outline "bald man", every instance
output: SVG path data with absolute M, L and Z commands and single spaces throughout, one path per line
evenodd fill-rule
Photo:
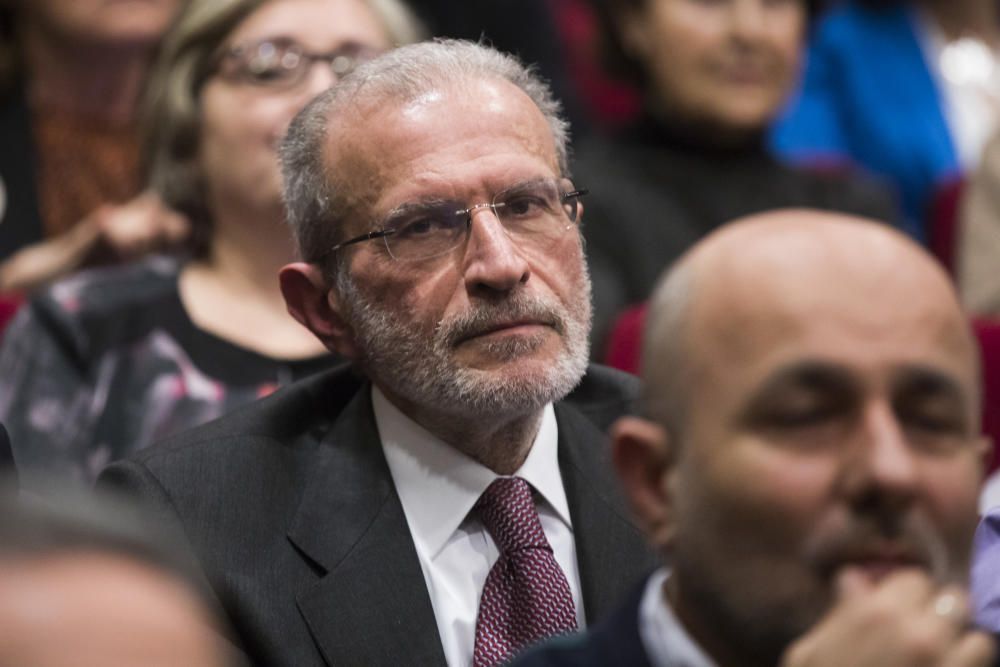
M 757 216 L 727 225 L 695 246 L 662 280 L 651 303 L 643 354 L 648 419 L 622 418 L 613 427 L 615 465 L 636 516 L 670 567 L 654 574 L 617 615 L 579 639 L 564 641 L 527 657 L 522 665 L 615 665 L 765 667 L 781 664 L 819 667 L 966 666 L 991 664 L 994 651 L 990 637 L 970 630 L 966 587 L 985 443 L 977 431 L 980 395 L 976 348 L 947 277 L 923 250 L 893 229 L 862 220 L 808 211 L 787 211 Z

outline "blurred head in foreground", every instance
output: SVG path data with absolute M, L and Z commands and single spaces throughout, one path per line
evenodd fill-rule
M 175 553 L 171 540 L 150 530 L 148 522 L 103 498 L 75 497 L 56 504 L 17 498 L 9 491 L 0 496 L 0 664 L 40 667 L 81 667 L 119 665 L 218 667 L 241 664 L 223 637 L 184 560 Z

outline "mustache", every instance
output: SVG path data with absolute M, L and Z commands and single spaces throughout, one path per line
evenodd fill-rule
M 443 341 L 449 348 L 455 346 L 466 340 L 512 323 L 527 322 L 549 326 L 562 336 L 566 331 L 566 315 L 562 307 L 543 298 L 530 296 L 521 291 L 494 302 L 479 302 L 467 311 L 438 323 L 435 337 Z
M 938 583 L 951 583 L 952 576 L 950 559 L 943 537 L 929 522 L 914 514 L 892 519 L 866 520 L 852 524 L 847 530 L 832 534 L 819 535 L 806 546 L 806 559 L 815 565 L 824 577 L 830 577 L 842 566 L 877 560 L 923 569 Z

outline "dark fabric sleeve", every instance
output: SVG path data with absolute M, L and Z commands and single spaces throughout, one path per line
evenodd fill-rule
M 36 300 L 25 305 L 7 329 L 0 350 L 0 422 L 4 423 L 9 433 L 14 461 L 22 487 L 42 492 L 52 483 L 74 482 L 88 486 L 108 457 L 92 441 L 97 419 L 103 411 L 103 396 L 109 374 L 109 363 L 97 364 L 99 371 L 92 374 L 82 361 L 81 338 L 68 314 L 47 300 Z
M 4 426 L 0 423 L 0 474 L 7 473 L 13 471 L 13 456 L 10 441 L 6 430 Z

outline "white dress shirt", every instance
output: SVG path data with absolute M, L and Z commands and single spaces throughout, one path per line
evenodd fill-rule
M 640 639 L 650 662 L 653 667 L 715 667 L 715 663 L 704 653 L 687 632 L 675 615 L 666 598 L 664 591 L 664 585 L 669 576 L 668 570 L 664 568 L 654 573 L 648 580 L 640 605 L 639 614 L 639 631 Z
M 452 667 L 471 666 L 479 601 L 489 571 L 499 556 L 498 548 L 478 517 L 470 513 L 480 496 L 499 475 L 448 445 L 402 413 L 376 388 L 372 388 L 372 398 L 375 420 L 391 475 L 405 514 L 433 608 L 447 663 Z M 532 488 L 542 527 L 556 559 L 566 576 L 574 599 L 578 624 L 582 630 L 585 622 L 572 525 L 565 493 L 558 465 L 557 426 L 552 404 L 544 409 L 541 426 L 526 461 L 515 474 L 528 482 Z

